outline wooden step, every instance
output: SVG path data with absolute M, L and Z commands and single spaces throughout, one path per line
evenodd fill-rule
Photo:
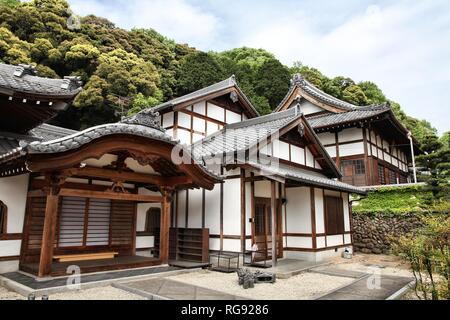
M 91 253 L 81 254 L 61 255 L 57 255 L 53 256 L 53 259 L 60 262 L 82 261 L 91 260 L 111 259 L 118 255 L 118 252 L 102 252 L 100 253 Z

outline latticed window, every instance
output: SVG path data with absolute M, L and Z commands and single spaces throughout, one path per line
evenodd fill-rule
M 392 170 L 389 170 L 389 183 L 391 184 L 395 184 L 397 183 L 397 179 L 396 172 Z
M 7 215 L 7 207 L 4 203 L 0 201 L 0 234 L 5 234 L 7 230 L 6 231 Z
M 148 209 L 146 219 L 146 225 L 145 232 L 146 232 L 150 235 L 155 235 L 159 234 L 160 224 L 160 220 L 161 212 L 160 208 L 156 208 L 154 207 Z
M 382 165 L 378 165 L 378 180 L 379 184 L 385 184 L 385 180 L 384 167 Z
M 356 174 L 365 174 L 365 167 L 364 160 L 360 159 L 356 159 L 358 160 L 343 160 L 341 163 L 341 172 L 342 172 L 344 176 L 348 176 Z

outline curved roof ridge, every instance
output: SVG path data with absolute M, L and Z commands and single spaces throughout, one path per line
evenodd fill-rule
M 350 111 L 359 109 L 364 108 L 369 108 L 380 105 L 372 105 L 358 106 L 342 100 L 335 97 L 321 90 L 305 79 L 305 77 L 298 73 L 294 74 L 291 80 L 291 85 L 288 92 L 282 100 L 274 110 L 276 113 L 286 102 L 295 89 L 295 88 L 300 87 L 306 92 L 314 97 L 334 106 L 345 110 Z

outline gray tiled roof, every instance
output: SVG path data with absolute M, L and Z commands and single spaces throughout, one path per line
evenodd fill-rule
M 244 98 L 249 106 L 250 106 L 255 114 L 259 115 L 258 111 L 254 107 L 248 98 L 247 98 L 238 85 L 235 79 L 234 75 L 224 80 L 206 87 L 193 92 L 171 100 L 156 106 L 152 109 L 159 112 L 163 111 L 171 107 L 184 102 L 195 99 L 226 89 L 232 87 L 236 87 Z
M 391 110 L 389 104 L 384 104 L 379 106 L 375 106 L 359 107 L 358 109 L 346 112 L 340 113 L 333 113 L 322 115 L 307 117 L 308 121 L 314 129 L 355 121 L 361 120 L 373 117 L 384 113 Z
M 295 74 L 291 81 L 291 87 L 286 95 L 273 112 L 277 112 L 283 106 L 294 90 L 298 87 L 302 88 L 306 92 L 315 98 L 322 101 L 327 104 L 337 107 L 341 109 L 349 111 L 361 108 L 360 106 L 354 105 L 350 103 L 343 101 L 328 94 L 319 89 L 309 82 L 300 74 Z
M 55 79 L 40 77 L 37 76 L 33 67 L 26 65 L 19 65 L 17 66 L 4 64 L 0 63 L 0 90 L 3 89 L 36 95 L 65 97 L 72 97 L 81 91 L 81 83 L 77 77 L 66 77 L 63 79 Z
M 30 143 L 34 141 L 46 141 L 61 138 L 68 135 L 75 133 L 76 131 L 68 129 L 47 124 L 43 124 L 31 130 L 28 135 L 22 135 L 14 133 L 4 132 L 0 132 L 0 157 L 4 154 L 9 153 L 20 147 L 22 140 L 24 144 L 26 143 Z
M 193 145 L 194 154 L 198 157 L 202 157 L 207 158 L 219 154 L 243 150 L 270 136 L 278 131 L 289 123 L 301 117 L 302 115 L 297 108 L 292 108 L 285 111 L 262 116 L 244 121 L 228 125 L 221 130 L 199 141 Z
M 78 131 L 48 124 L 43 124 L 33 129 L 29 132 L 32 136 L 38 138 L 43 141 L 48 141 L 60 138 L 76 133 Z
M 354 193 L 363 194 L 367 193 L 364 189 L 347 184 L 334 179 L 330 179 L 323 175 L 322 174 L 287 165 L 281 164 L 276 165 L 278 166 L 270 166 L 264 165 L 260 163 L 254 162 L 250 162 L 249 165 L 262 171 L 263 174 L 267 176 L 273 175 L 292 180 L 297 181 L 304 184 L 317 186 L 336 190 Z

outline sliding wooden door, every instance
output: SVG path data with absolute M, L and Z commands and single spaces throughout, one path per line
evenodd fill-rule
M 256 244 L 258 248 L 258 252 L 255 256 L 255 261 L 272 260 L 272 221 L 271 198 L 255 198 L 255 217 L 254 221 L 255 227 L 254 226 L 253 244 Z M 276 210 L 277 220 L 276 224 L 277 230 L 276 239 L 277 237 L 277 257 L 281 258 L 283 254 L 282 249 L 282 238 L 281 209 L 280 202 L 278 201 Z

